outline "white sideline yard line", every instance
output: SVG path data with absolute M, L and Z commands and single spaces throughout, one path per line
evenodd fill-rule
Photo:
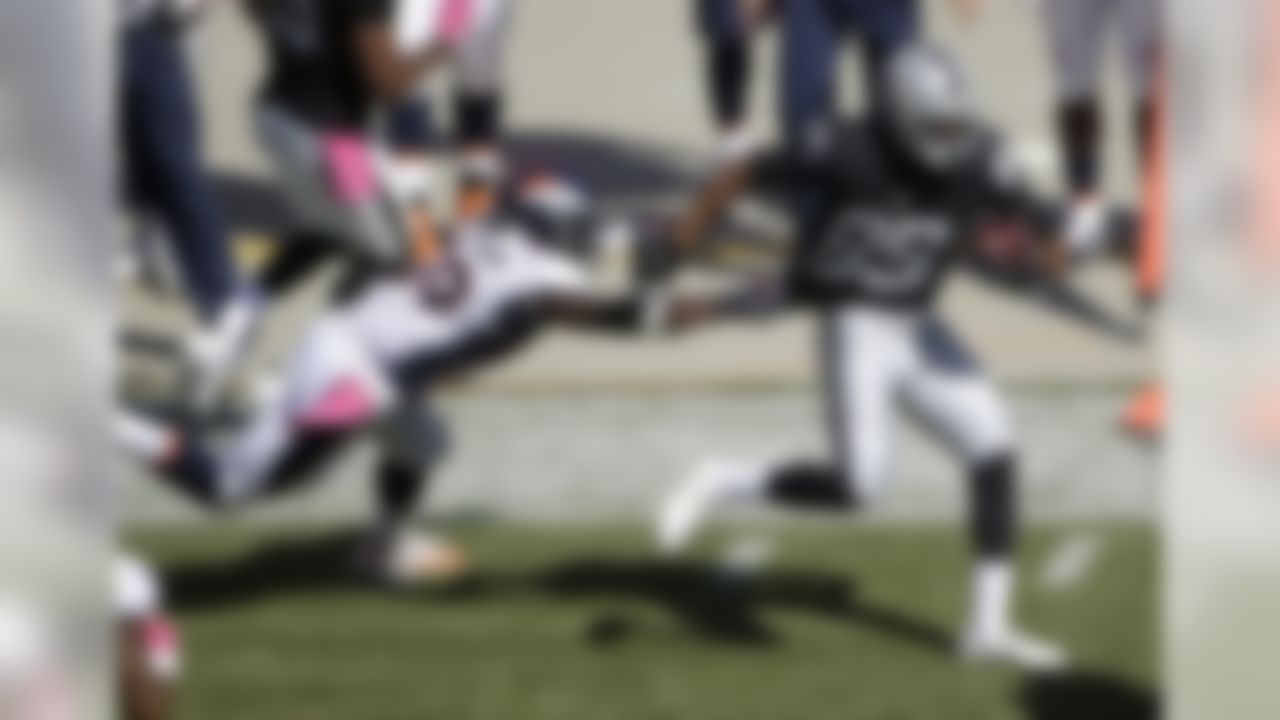
M 1096 532 L 1086 532 L 1073 534 L 1059 542 L 1048 555 L 1039 573 L 1039 584 L 1041 588 L 1056 591 L 1069 589 L 1079 584 L 1094 566 L 1105 545 Z

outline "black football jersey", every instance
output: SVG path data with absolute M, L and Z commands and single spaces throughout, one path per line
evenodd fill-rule
M 964 249 L 980 219 L 991 213 L 1017 213 L 1039 223 L 1037 203 L 1009 171 L 994 135 L 986 134 L 965 163 L 947 172 L 930 171 L 908 157 L 880 126 L 858 122 L 835 131 L 817 148 L 766 159 L 756 173 L 759 180 L 774 190 L 784 192 L 795 211 L 798 235 L 790 263 L 790 288 L 796 300 L 813 303 L 866 302 L 887 306 L 913 308 L 930 306 L 950 268 Z
M 327 128 L 351 128 L 363 126 L 374 108 L 374 93 L 367 83 L 356 49 L 356 33 L 361 24 L 392 22 L 392 0 L 252 0 L 250 9 L 265 41 L 269 67 L 262 94 L 310 123 Z

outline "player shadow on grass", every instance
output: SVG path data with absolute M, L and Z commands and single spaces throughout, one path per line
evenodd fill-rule
M 347 572 L 357 540 L 355 533 L 342 532 L 277 542 L 222 562 L 203 561 L 165 567 L 165 580 L 172 607 L 182 615 L 214 612 L 272 598 L 350 592 L 388 595 L 391 601 L 447 607 L 454 604 L 536 599 L 567 601 L 646 602 L 664 609 L 701 640 L 769 650 L 783 641 L 762 618 L 764 611 L 796 612 L 881 633 L 940 656 L 953 655 L 951 633 L 938 625 L 859 599 L 854 578 L 822 571 L 774 570 L 747 576 L 727 576 L 722 569 L 702 561 L 677 562 L 631 557 L 573 559 L 529 569 L 496 569 L 478 571 L 451 585 L 393 594 Z M 1016 698 L 1029 720 L 1157 720 L 1158 703 L 1150 691 L 1096 672 L 1081 670 L 1060 675 L 1028 678 L 1020 687 Z M 642 621 L 615 608 L 595 611 L 583 628 L 583 642 L 609 649 L 651 631 Z
M 398 593 L 398 600 L 444 605 L 528 598 L 559 600 L 643 601 L 660 607 L 704 640 L 769 649 L 783 640 L 762 618 L 765 611 L 781 610 L 818 616 L 834 623 L 870 628 L 935 653 L 951 653 L 951 637 L 945 629 L 893 609 L 864 601 L 858 595 L 854 578 L 822 571 L 774 570 L 747 576 L 728 576 L 714 564 L 698 561 L 667 561 L 650 558 L 576 558 L 530 569 L 480 569 L 449 585 Z M 348 571 L 358 539 L 352 532 L 278 542 L 226 561 L 167 566 L 163 575 L 175 610 L 181 613 L 201 613 L 251 603 L 259 599 L 333 592 L 385 592 Z M 643 630 L 639 622 L 613 609 L 596 612 L 584 627 L 584 641 L 599 647 L 610 647 L 631 638 Z
M 1019 691 L 1019 698 L 1029 720 L 1155 720 L 1161 716 L 1159 705 L 1153 693 L 1125 682 L 1087 671 L 1079 671 L 1058 675 L 1029 678 Z
M 589 558 L 566 561 L 533 574 L 527 581 L 540 594 L 569 599 L 591 598 L 605 600 L 644 601 L 660 607 L 703 640 L 766 648 L 782 644 L 783 638 L 765 621 L 764 612 L 780 610 L 803 613 L 838 623 L 862 626 L 934 652 L 948 653 L 952 641 L 944 629 L 889 608 L 867 603 L 858 597 L 855 578 L 821 571 L 771 570 L 746 576 L 729 574 L 714 564 L 702 561 L 670 561 L 646 558 Z M 643 631 L 642 625 L 618 610 L 600 612 L 585 628 L 585 641 L 600 647 L 611 647 Z M 465 584 L 449 593 L 463 597 L 483 590 L 483 576 L 469 589 Z
M 677 162 L 680 155 L 675 149 L 576 131 L 548 129 L 514 131 L 507 143 L 512 167 L 516 173 L 544 170 L 569 177 L 587 189 L 595 199 L 608 203 L 626 203 L 649 202 L 677 192 L 688 192 L 697 177 Z M 218 170 L 214 178 L 216 190 L 231 227 L 237 232 L 276 236 L 289 230 L 290 216 L 287 201 L 274 179 L 228 170 Z

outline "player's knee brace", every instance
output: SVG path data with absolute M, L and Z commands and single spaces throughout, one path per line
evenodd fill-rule
M 768 491 L 770 498 L 781 504 L 812 508 L 820 508 L 841 510 L 855 508 L 860 504 L 852 483 L 848 482 L 833 466 L 821 464 L 798 463 L 782 467 L 769 478 Z
M 1000 454 L 972 466 L 970 480 L 970 526 L 975 552 L 984 557 L 1005 557 L 1012 553 L 1016 543 L 1017 527 L 1016 460 L 1011 454 Z

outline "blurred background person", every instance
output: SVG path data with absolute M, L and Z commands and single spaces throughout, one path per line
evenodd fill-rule
M 120 120 L 123 167 L 129 201 L 136 213 L 138 253 L 154 260 L 162 242 L 170 248 L 202 325 L 186 349 L 187 360 L 199 375 L 237 353 L 253 330 L 257 294 L 237 275 L 227 224 L 202 154 L 200 112 L 183 44 L 185 28 L 202 8 L 203 0 L 120 0 L 122 27 L 120 38 Z
M 1161 28 L 1162 0 L 1043 0 L 1042 8 L 1057 91 L 1055 118 L 1064 183 L 1072 198 L 1072 228 L 1068 234 L 1077 253 L 1089 253 L 1097 248 L 1082 246 L 1088 238 L 1101 237 L 1095 228 L 1105 222 L 1108 214 L 1102 186 L 1103 167 L 1100 147 L 1106 133 L 1099 86 L 1100 71 L 1109 36 L 1119 43 L 1128 72 L 1131 100 L 1130 114 L 1139 163 L 1145 169 L 1152 136 Z
M 716 150 L 717 161 L 722 163 L 736 161 L 751 151 L 753 145 L 748 114 L 751 87 L 754 76 L 754 37 L 772 18 L 776 3 L 771 0 L 695 0 L 693 5 L 697 30 L 703 43 L 706 92 L 711 116 L 718 139 Z
M 181 671 L 181 650 L 176 628 L 165 612 L 161 584 L 155 573 L 145 561 L 133 554 L 121 553 L 116 557 L 112 571 L 115 611 L 118 627 L 117 655 L 118 689 L 122 719 L 127 720 L 166 720 L 172 717 L 173 687 Z
M 504 83 L 506 53 L 516 0 L 475 0 L 470 11 L 472 27 L 466 38 L 460 42 L 452 62 L 452 141 L 459 181 L 458 209 L 464 214 L 477 212 L 492 202 L 492 192 L 500 184 L 504 169 L 501 148 L 506 117 Z M 393 172 L 417 190 L 408 192 L 410 201 L 418 203 L 420 213 L 435 184 L 431 155 L 442 144 L 428 88 L 420 88 L 410 97 L 390 107 L 385 116 L 386 135 L 393 154 Z M 433 16 L 438 13 L 439 0 L 397 0 L 395 14 L 397 49 L 407 55 L 417 52 L 434 34 Z
M 416 52 L 406 55 L 397 50 L 393 0 L 248 0 L 247 6 L 266 50 L 267 64 L 253 112 L 259 142 L 274 165 L 286 199 L 293 227 L 261 274 L 260 285 L 272 299 L 291 290 L 331 257 L 344 257 L 344 273 L 335 291 L 341 296 L 352 292 L 371 277 L 411 261 L 416 253 L 432 253 L 431 248 L 412 248 L 408 224 L 394 202 L 395 193 L 404 191 L 376 165 L 379 147 L 369 129 L 379 108 L 404 99 L 424 74 L 449 60 L 453 48 L 471 25 L 470 0 L 442 0 L 434 3 L 433 34 Z M 209 368 L 195 390 L 197 407 L 208 410 L 217 400 L 242 357 L 236 354 Z

